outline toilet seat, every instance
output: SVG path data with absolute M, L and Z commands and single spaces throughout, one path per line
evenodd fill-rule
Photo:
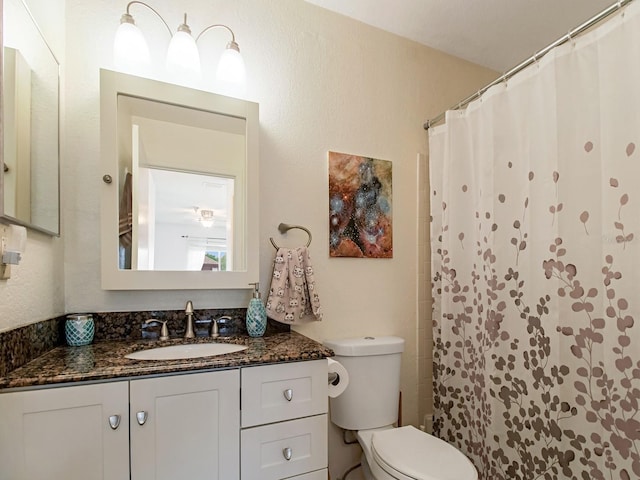
M 435 437 L 410 426 L 388 429 L 371 432 L 370 440 L 370 452 L 374 462 L 392 478 L 400 480 L 478 480 L 477 471 L 468 458 L 453 446 Z M 369 435 L 360 436 L 368 439 Z

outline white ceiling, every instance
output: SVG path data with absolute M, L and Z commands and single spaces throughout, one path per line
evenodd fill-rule
M 311 3 L 459 57 L 501 72 L 507 71 L 615 2 L 614 0 L 305 0 Z

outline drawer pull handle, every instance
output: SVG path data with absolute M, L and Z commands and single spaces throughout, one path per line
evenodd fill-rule
M 292 457 L 292 449 L 289 447 L 285 448 L 284 448 L 282 452 L 284 457 L 287 461 L 290 461 Z
M 136 418 L 139 425 L 141 425 L 141 426 L 145 424 L 148 418 L 148 413 L 145 411 L 140 411 L 136 413 Z
M 121 417 L 120 415 L 111 415 L 113 416 L 109 416 L 109 424 L 112 430 L 116 430 L 119 426 L 120 425 Z
M 283 394 L 287 401 L 292 401 L 293 394 L 293 390 L 291 389 L 287 389 L 283 391 Z

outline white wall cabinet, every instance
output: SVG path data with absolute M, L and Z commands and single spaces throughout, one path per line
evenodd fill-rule
M 226 480 L 239 478 L 239 370 L 231 370 L 126 381 L 15 392 L 0 394 L 0 480 L 174 480 L 180 478 L 192 480 Z

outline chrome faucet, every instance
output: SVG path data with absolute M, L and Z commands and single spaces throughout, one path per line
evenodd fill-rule
M 186 304 L 185 311 L 186 317 L 186 329 L 185 333 L 184 338 L 193 338 L 195 337 L 193 325 L 193 313 L 194 313 L 192 301 L 190 299 Z
M 228 316 L 222 316 L 216 320 L 215 317 L 212 321 L 211 328 L 211 338 L 217 338 L 220 336 L 219 332 L 218 323 L 220 320 L 224 320 L 228 321 L 233 319 L 232 318 Z

